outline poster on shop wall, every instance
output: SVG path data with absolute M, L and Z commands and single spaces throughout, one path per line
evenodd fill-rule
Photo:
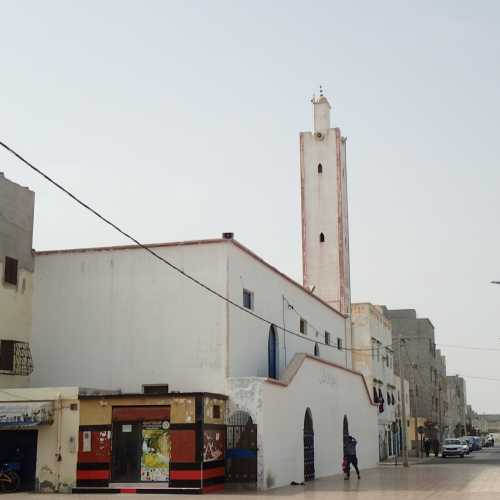
M 169 466 L 171 446 L 169 431 L 169 421 L 159 421 L 157 422 L 144 422 L 142 432 L 142 446 L 141 469 L 141 481 L 168 482 L 169 478 Z
M 221 460 L 224 458 L 225 441 L 223 432 L 219 430 L 204 430 L 204 444 L 203 457 L 205 462 Z

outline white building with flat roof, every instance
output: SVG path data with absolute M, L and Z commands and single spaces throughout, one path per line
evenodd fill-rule
M 33 350 L 37 361 L 32 381 L 38 386 L 69 385 L 134 392 L 151 385 L 168 386 L 171 391 L 220 393 L 229 396 L 227 419 L 228 430 L 226 482 L 249 482 L 262 489 L 306 481 L 341 472 L 344 434 L 351 433 L 359 440 L 358 455 L 361 468 L 373 467 L 378 461 L 377 408 L 363 375 L 352 370 L 347 206 L 344 143 L 339 130 L 330 127 L 330 105 L 324 96 L 313 100 L 315 131 L 301 134 L 301 157 L 304 287 L 236 241 L 229 232 L 221 239 L 147 245 L 159 256 L 175 266 L 176 270 L 137 246 L 129 246 L 37 252 L 34 291 Z

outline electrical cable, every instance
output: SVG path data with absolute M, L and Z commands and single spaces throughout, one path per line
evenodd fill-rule
M 123 236 L 133 242 L 138 246 L 180 274 L 200 287 L 236 308 L 261 321 L 269 325 L 273 325 L 284 332 L 298 337 L 308 341 L 325 345 L 331 345 L 308 337 L 298 332 L 276 325 L 271 321 L 249 309 L 235 302 L 183 270 L 160 255 L 148 246 L 143 244 L 134 237 L 122 229 L 60 184 L 27 160 L 25 158 L 2 141 L 0 141 L 0 145 L 10 153 L 72 199 L 78 204 L 90 212 Z M 494 348 L 486 348 L 451 345 L 436 343 L 444 347 L 489 351 L 500 351 L 500 349 Z M 373 351 L 375 348 L 351 348 L 343 347 L 342 350 L 357 351 Z M 422 340 L 425 338 L 415 337 L 409 337 L 405 340 L 415 339 Z M 312 328 L 319 334 L 322 330 L 320 330 L 311 324 Z M 392 348 L 394 344 L 379 347 Z M 298 314 L 294 307 L 291 308 Z M 285 297 L 285 299 L 289 305 L 288 301 Z
M 151 248 L 141 242 L 111 221 L 52 178 L 34 165 L 2 141 L 0 141 L 0 145 L 26 165 L 72 199 L 78 204 L 90 212 L 106 224 L 112 228 L 160 261 L 192 282 L 212 294 L 236 308 L 261 321 L 269 325 L 273 325 L 284 332 L 314 343 L 326 344 L 310 338 L 292 330 L 276 325 L 271 321 L 249 309 L 237 303 L 186 272 L 160 255 Z M 349 350 L 355 350 L 350 348 Z

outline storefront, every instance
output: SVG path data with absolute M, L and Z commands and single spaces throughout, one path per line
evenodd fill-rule
M 20 489 L 26 491 L 34 490 L 36 485 L 36 465 L 38 434 L 39 427 L 52 425 L 54 421 L 54 402 L 2 402 L 0 406 L 0 463 L 8 464 L 20 478 Z
M 56 492 L 69 492 L 76 481 L 76 440 L 78 429 L 78 388 L 22 389 L 0 391 L 0 461 L 14 468 L 21 479 L 21 489 L 27 491 Z
M 224 485 L 225 431 L 224 419 L 226 399 L 223 395 L 203 393 L 167 394 L 154 395 L 134 394 L 80 396 L 80 419 L 77 473 L 77 486 L 73 492 L 143 492 L 170 493 L 191 491 L 196 493 L 222 490 Z

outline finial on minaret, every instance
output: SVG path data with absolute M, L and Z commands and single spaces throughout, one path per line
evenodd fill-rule
M 324 97 L 322 85 L 319 85 L 319 89 L 320 97 Z

